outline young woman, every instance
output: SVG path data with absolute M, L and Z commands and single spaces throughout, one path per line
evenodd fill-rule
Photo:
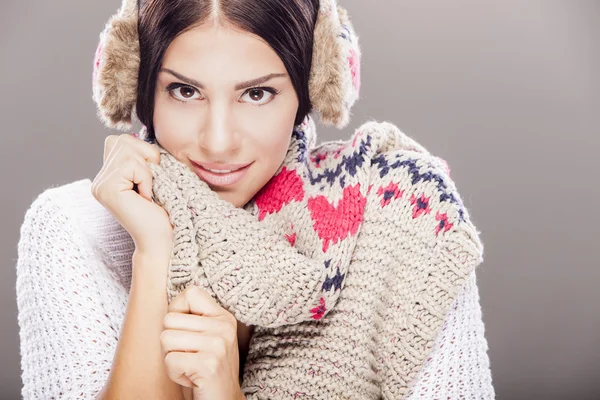
M 142 135 L 109 135 L 105 142 L 103 166 L 93 181 L 86 179 L 45 191 L 32 203 L 21 229 L 17 281 L 24 398 L 281 399 L 291 398 L 356 399 L 494 398 L 475 275 L 482 258 L 483 246 L 443 162 L 389 123 L 366 122 L 346 141 L 315 145 L 315 130 L 310 111 L 317 111 L 325 123 L 345 126 L 360 85 L 358 40 L 345 11 L 332 0 L 141 0 L 126 0 L 102 33 L 95 61 L 94 94 L 102 120 L 110 127 L 129 129 L 134 112 L 143 126 Z

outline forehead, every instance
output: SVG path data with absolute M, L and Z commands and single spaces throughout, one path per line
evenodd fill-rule
M 163 59 L 162 66 L 175 69 L 182 73 L 187 73 L 191 75 L 206 74 L 224 76 L 231 74 L 239 78 L 240 74 L 252 76 L 267 72 L 285 72 L 285 67 L 276 52 L 260 37 L 248 32 L 214 23 L 208 23 L 193 28 L 183 33 L 174 39 L 168 47 Z

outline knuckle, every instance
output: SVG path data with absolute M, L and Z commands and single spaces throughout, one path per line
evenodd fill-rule
M 118 144 L 119 145 L 123 145 L 121 143 L 126 140 L 127 135 L 125 134 L 122 134 L 118 135 L 114 135 L 113 134 L 114 138 L 112 141 L 112 148 L 116 148 Z
M 109 151 L 114 145 L 115 142 L 118 137 L 118 135 L 109 135 L 107 136 L 106 137 L 104 143 L 105 150 Z
M 186 297 L 187 296 L 193 295 L 194 296 L 200 293 L 201 293 L 201 291 L 199 287 L 195 285 L 189 285 L 185 290 Z
M 236 318 L 232 313 L 228 312 L 227 311 L 227 315 L 229 323 L 231 324 L 234 329 L 237 329 L 238 324 L 238 320 Z
M 128 134 L 122 133 L 124 134 L 115 135 L 116 137 L 115 143 L 122 141 L 127 141 L 130 136 Z
M 235 329 L 230 329 L 225 331 L 224 338 L 227 344 L 230 345 L 237 343 L 237 333 Z
M 152 150 L 153 157 L 156 162 L 160 162 L 160 153 L 159 148 L 155 145 L 150 145 Z
M 206 374 L 210 377 L 218 375 L 219 369 L 219 365 L 220 363 L 219 358 L 215 357 L 208 357 L 205 363 Z
M 172 325 L 174 321 L 175 314 L 173 312 L 169 312 L 167 313 L 166 313 L 163 319 L 163 325 L 165 328 Z
M 160 335 L 160 339 L 159 337 L 160 342 L 163 346 L 167 344 L 168 340 L 170 335 L 168 330 L 163 330 Z
M 103 163 L 105 163 L 108 156 L 112 147 L 112 141 L 111 136 L 107 136 L 105 139 L 104 144 L 103 159 Z
M 120 135 L 111 135 L 107 136 L 105 140 L 104 151 L 103 162 L 104 160 L 105 164 L 108 157 L 122 140 L 123 136 L 127 136 L 126 134 L 122 134 Z
M 223 358 L 226 356 L 228 347 L 227 339 L 222 336 L 218 336 L 220 337 L 216 337 L 216 339 L 214 342 L 214 351 L 218 358 Z
M 143 159 L 148 159 L 151 161 L 158 161 L 160 158 L 160 154 L 158 146 L 139 140 L 136 140 L 130 143 L 138 150 Z
M 156 144 L 152 144 L 147 142 L 141 141 L 140 144 L 145 148 L 149 149 L 152 153 L 157 155 L 160 154 L 159 149 L 159 148 Z
M 168 352 L 170 353 L 167 353 L 164 359 L 165 364 L 170 370 L 175 363 L 174 353 L 172 352 Z
M 224 322 L 227 329 L 237 329 L 238 324 L 238 320 L 236 318 L 232 313 L 227 310 L 223 308 L 223 312 L 224 316 L 222 319 L 223 323 Z
M 223 322 L 223 327 L 222 331 L 224 335 L 228 340 L 230 340 L 232 335 L 236 334 L 237 330 L 237 322 L 236 320 L 232 321 L 228 319 Z
M 107 135 L 104 142 L 105 147 L 107 147 L 111 145 L 115 139 L 116 137 L 116 135 Z

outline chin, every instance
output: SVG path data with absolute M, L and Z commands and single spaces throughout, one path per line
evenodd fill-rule
M 235 191 L 215 191 L 220 199 L 228 202 L 237 208 L 243 207 L 251 198 L 246 199 L 246 196 L 242 196 Z

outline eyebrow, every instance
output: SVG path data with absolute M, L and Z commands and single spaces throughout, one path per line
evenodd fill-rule
M 267 75 L 257 78 L 246 81 L 240 82 L 235 85 L 235 90 L 238 90 L 250 87 L 259 85 L 274 78 L 283 77 L 288 75 L 284 73 L 272 73 Z M 186 77 L 168 68 L 161 68 L 158 72 L 165 72 L 170 74 L 184 82 L 192 85 L 197 87 L 201 89 L 205 89 L 205 86 L 200 82 L 191 78 Z

